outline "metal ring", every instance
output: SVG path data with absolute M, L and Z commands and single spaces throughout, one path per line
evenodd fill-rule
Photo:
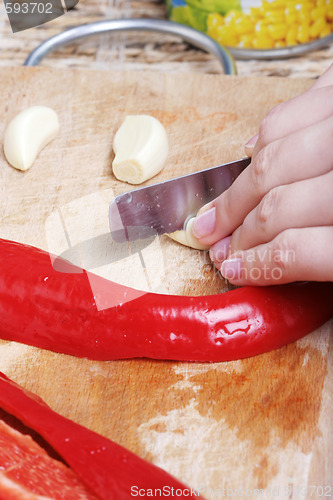
M 170 21 L 154 19 L 137 18 L 139 19 L 120 19 L 106 20 L 77 26 L 56 35 L 48 39 L 31 52 L 23 64 L 26 66 L 36 66 L 47 55 L 61 46 L 66 45 L 76 40 L 90 36 L 108 32 L 129 31 L 135 30 L 144 31 L 154 31 L 179 36 L 189 43 L 201 49 L 214 55 L 220 62 L 225 74 L 237 74 L 235 62 L 233 57 L 228 50 L 220 45 L 208 36 L 192 28 Z

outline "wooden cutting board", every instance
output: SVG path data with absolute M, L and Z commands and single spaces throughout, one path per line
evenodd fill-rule
M 332 399 L 333 377 L 332 322 L 302 340 L 279 350 L 253 358 L 228 363 L 198 364 L 144 360 L 96 362 L 49 352 L 11 342 L 0 341 L 0 370 L 25 387 L 39 394 L 56 411 L 110 438 L 170 472 L 189 485 L 199 488 L 208 499 L 226 496 L 272 498 L 321 498 L 326 493 L 333 495 Z M 114 179 L 111 169 L 113 135 L 127 114 L 146 113 L 156 116 L 165 125 L 170 141 L 170 154 L 166 167 L 151 183 L 243 157 L 243 143 L 256 132 L 261 120 L 272 106 L 309 88 L 310 81 L 297 80 L 175 74 L 103 72 L 29 68 L 2 68 L 0 86 L 0 136 L 2 141 L 6 124 L 19 111 L 31 105 L 51 105 L 59 115 L 61 130 L 59 136 L 45 148 L 31 169 L 23 174 L 10 167 L 0 151 L 0 183 L 1 237 L 28 243 L 63 255 L 105 276 L 144 289 L 177 294 L 205 294 L 218 292 L 227 287 L 217 275 L 205 254 L 179 246 L 164 236 L 144 247 L 127 246 L 117 250 L 108 239 L 108 205 L 113 196 L 133 188 Z

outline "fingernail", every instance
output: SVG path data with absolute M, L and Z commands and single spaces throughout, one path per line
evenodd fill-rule
M 231 258 L 226 260 L 225 260 L 222 265 L 220 271 L 223 277 L 227 279 L 232 281 L 241 277 L 242 263 L 242 259 L 240 258 Z
M 253 152 L 259 136 L 257 134 L 251 138 L 244 146 L 245 152 L 249 157 L 252 157 Z
M 208 236 L 213 233 L 215 229 L 216 219 L 216 208 L 214 207 L 195 218 L 193 223 L 192 230 L 194 236 L 199 239 Z
M 211 202 L 210 202 L 206 204 L 201 207 L 197 213 L 197 217 L 203 213 L 207 211 L 208 211 L 209 207 L 211 204 Z
M 258 139 L 259 135 L 257 134 L 251 138 L 245 145 L 245 147 L 252 148 L 250 147 L 254 147 Z
M 229 236 L 219 241 L 212 246 L 209 253 L 211 260 L 215 262 L 215 263 L 222 262 L 227 259 L 228 255 L 231 236 Z

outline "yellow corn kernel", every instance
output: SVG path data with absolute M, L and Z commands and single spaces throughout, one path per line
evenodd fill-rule
M 326 5 L 326 0 L 316 0 L 316 2 L 315 2 L 317 7 L 323 7 L 321 6 L 325 7 Z
M 255 34 L 258 36 L 266 36 L 269 34 L 268 30 L 268 26 L 269 26 L 266 20 L 259 20 L 255 25 Z
M 224 24 L 224 20 L 223 16 L 218 13 L 212 13 L 208 15 L 206 25 L 207 26 L 207 30 L 211 30 L 215 28 Z
M 326 11 L 326 19 L 329 21 L 333 21 L 333 6 L 328 6 L 328 7 Z
M 274 47 L 274 43 L 272 39 L 268 36 L 258 36 L 253 39 L 253 48 L 258 49 L 269 49 Z
M 287 34 L 287 25 L 282 23 L 278 24 L 268 26 L 269 35 L 274 41 L 276 40 L 280 40 L 285 39 L 285 38 Z
M 291 3 L 290 1 L 286 4 L 285 13 L 285 19 L 286 23 L 290 25 L 299 23 L 298 22 L 298 12 L 294 3 Z
M 285 16 L 285 20 L 287 24 L 288 25 L 292 25 L 297 24 L 298 20 L 298 17 L 296 13 L 287 13 L 286 11 Z
M 310 38 L 310 30 L 309 25 L 305 24 L 302 24 L 302 25 L 298 27 L 297 32 L 296 40 L 301 43 L 305 43 L 309 42 Z
M 279 41 L 275 41 L 274 46 L 276 48 L 282 48 L 286 47 L 286 42 L 282 40 L 277 40 Z
M 331 27 L 327 22 L 326 25 L 322 30 L 320 33 L 319 37 L 321 38 L 325 38 L 323 37 L 330 35 L 332 31 Z
M 267 0 L 263 0 L 261 5 L 259 8 L 260 12 L 263 18 L 264 17 L 265 17 L 267 13 L 272 11 L 272 6 L 273 2 L 268 2 Z
M 270 24 L 274 24 L 281 23 L 285 22 L 285 14 L 284 10 L 275 10 L 277 11 L 270 10 L 265 13 L 265 18 Z
M 227 24 L 231 24 L 233 25 L 236 21 L 237 19 L 241 19 L 243 16 L 242 12 L 234 10 L 230 10 L 224 18 L 224 23 Z
M 274 0 L 274 1 L 269 3 L 270 10 L 274 10 L 278 9 L 285 8 L 285 4 L 286 4 L 285 0 Z
M 256 22 L 258 22 L 263 26 L 268 26 L 270 23 L 270 21 L 265 17 L 263 18 L 258 21 Z
M 294 2 L 289 1 L 286 5 L 285 12 L 286 16 L 288 14 L 297 14 L 298 10 L 296 4 Z
M 322 6 L 321 7 L 317 7 L 311 10 L 311 17 L 312 21 L 316 21 L 320 19 L 325 19 L 326 15 L 326 7 Z
M 314 4 L 308 0 L 304 0 L 304 1 L 300 3 L 298 2 L 295 7 L 296 7 L 297 12 L 299 13 L 303 11 L 307 11 L 311 12 L 312 10 L 316 8 L 315 4 Z
M 298 15 L 298 20 L 300 24 L 306 24 L 310 25 L 311 23 L 311 10 L 306 8 L 303 8 L 299 10 Z
M 286 37 L 286 40 L 295 40 L 297 39 L 297 35 L 298 29 L 297 25 L 293 25 L 295 26 L 290 26 L 288 29 Z
M 313 38 L 318 38 L 318 37 L 323 30 L 324 30 L 326 26 L 326 22 L 325 19 L 321 18 L 316 21 L 315 21 L 310 28 L 310 37 Z
M 260 8 L 258 7 L 250 7 L 250 14 L 252 18 L 259 18 L 261 17 Z
M 256 7 L 251 7 L 250 10 L 250 14 L 251 18 L 255 20 L 259 20 L 263 18 L 263 16 L 260 10 L 260 8 Z
M 253 40 L 253 35 L 251 34 L 245 34 L 240 37 L 240 40 L 238 46 L 242 48 L 252 48 L 253 46 L 252 42 Z
M 263 0 L 261 6 L 259 8 L 261 12 L 265 12 L 270 9 L 270 2 L 266 1 L 268 0 Z
M 233 27 L 229 25 L 222 25 L 224 26 L 219 26 L 217 29 L 217 33 L 216 40 L 220 43 L 224 45 L 233 46 L 237 46 L 239 41 L 238 37 L 236 35 Z
M 235 23 L 235 29 L 236 33 L 240 35 L 249 33 L 253 32 L 254 28 L 254 24 L 253 20 L 251 20 L 250 16 L 243 16 L 243 17 L 236 20 Z
M 239 42 L 239 38 L 235 36 L 233 36 L 226 40 L 223 45 L 227 46 L 228 47 L 238 47 Z
M 310 37 L 313 38 L 317 38 L 320 34 L 325 28 L 327 23 L 326 23 L 325 19 L 321 18 L 319 18 L 311 25 L 310 30 Z
M 231 35 L 233 35 L 234 31 L 231 26 L 227 25 L 221 25 L 216 28 L 216 32 L 218 39 L 222 39 Z

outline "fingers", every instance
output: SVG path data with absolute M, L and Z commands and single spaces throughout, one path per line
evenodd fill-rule
M 193 228 L 194 235 L 200 242 L 210 246 L 229 235 L 242 224 L 245 218 L 260 202 L 265 195 L 275 187 L 292 183 L 326 174 L 331 170 L 333 161 L 332 139 L 333 131 L 333 117 L 329 118 L 304 130 L 298 131 L 281 140 L 269 144 L 256 156 L 249 166 L 234 182 L 230 188 L 212 202 L 212 208 L 194 219 Z
M 254 210 L 248 214 L 241 226 L 235 230 L 231 238 L 229 252 L 251 248 L 263 243 L 267 243 L 274 239 L 278 234 L 287 229 L 294 228 L 325 226 L 333 225 L 333 170 L 327 174 L 314 179 L 306 180 L 275 188 L 268 193 Z M 211 256 L 214 261 L 214 245 L 211 249 Z
M 289 229 L 279 234 L 273 241 L 233 255 L 222 263 L 221 274 L 233 284 L 238 285 L 257 285 L 261 286 L 300 281 L 333 281 L 333 227 L 325 227 Z
M 235 285 L 266 285 L 308 280 L 321 281 L 333 281 L 333 206 L 332 202 L 333 182 L 333 152 L 331 147 L 333 136 L 333 63 L 306 93 L 285 103 L 276 106 L 262 122 L 259 131 L 245 146 L 246 154 L 252 158 L 251 164 L 226 192 L 212 202 L 208 211 L 196 219 L 193 225 L 194 235 L 203 243 L 211 245 L 210 255 L 222 275 Z
M 247 144 L 244 149 L 249 156 L 256 156 L 260 150 L 268 144 L 284 137 L 298 130 L 303 129 L 328 118 L 333 115 L 333 74 L 332 77 L 332 84 L 329 86 L 313 88 L 301 95 L 277 106 L 273 108 L 260 125 L 259 136 L 255 144 Z

